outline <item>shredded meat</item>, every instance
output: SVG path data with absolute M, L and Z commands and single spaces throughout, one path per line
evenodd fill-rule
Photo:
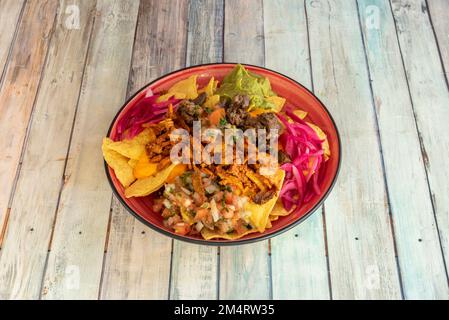
M 202 107 L 189 100 L 185 100 L 181 101 L 177 111 L 178 116 L 189 126 L 193 126 L 193 121 L 199 120 L 201 117 L 204 111 Z
M 278 153 L 278 162 L 280 165 L 291 162 L 291 159 L 286 153 L 281 150 L 279 150 Z
M 249 97 L 246 95 L 236 95 L 233 100 L 229 107 L 226 108 L 226 113 L 227 121 L 231 124 L 236 125 L 234 126 L 240 127 L 244 126 L 246 121 L 249 116 L 247 109 L 249 105 Z
M 266 129 L 268 133 L 269 129 L 275 129 L 279 131 L 282 129 L 281 125 L 275 113 L 271 112 L 266 112 L 268 113 L 262 113 L 255 117 L 248 117 L 245 122 L 245 127 L 247 128 Z
M 276 191 L 275 189 L 271 189 L 266 191 L 261 191 L 256 194 L 252 199 L 254 203 L 261 204 L 265 203 L 274 197 Z

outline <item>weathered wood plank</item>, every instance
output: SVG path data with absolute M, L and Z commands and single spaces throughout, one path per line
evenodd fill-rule
M 391 229 L 375 120 L 362 41 L 357 14 L 357 4 L 352 1 L 317 1 L 307 0 L 313 77 L 315 91 L 332 113 L 340 130 L 342 146 L 342 166 L 338 181 L 326 203 L 326 225 L 330 271 L 333 299 L 392 299 L 401 298 L 399 279 L 395 259 L 394 245 Z
M 430 196 L 414 116 L 401 59 L 394 23 L 388 0 L 358 0 L 362 28 L 370 73 L 383 153 L 390 204 L 393 221 L 404 295 L 408 299 L 430 299 L 447 298 L 449 294 L 444 264 Z M 407 161 L 403 161 L 406 154 Z
M 273 299 L 329 299 L 330 295 L 329 289 L 327 265 L 324 239 L 322 210 L 318 210 L 301 225 L 271 240 Z M 264 1 L 265 58 L 267 67 L 283 73 L 300 82 L 307 87 L 312 89 L 305 5 L 304 1 L 288 0 L 278 0 L 276 1 Z
M 70 1 L 70 4 L 78 6 L 80 13 L 79 29 L 68 29 L 64 24 L 67 17 L 65 10 L 69 2 L 65 0 L 61 0 L 55 32 L 49 51 L 49 56 L 34 109 L 29 136 L 25 149 L 19 178 L 13 200 L 8 225 L 0 257 L 0 298 L 11 299 L 39 299 L 43 273 L 61 184 L 73 120 L 79 93 L 85 60 L 93 19 L 94 0 L 84 1 L 85 0 Z
M 41 76 L 41 71 L 44 64 L 57 9 L 57 1 L 32 1 L 26 4 L 21 23 L 18 30 L 16 39 L 0 90 L 0 136 L 3 137 L 0 141 L 0 226 L 3 226 L 10 197 L 16 175 L 22 148 L 25 138 L 28 124 L 32 111 Z
M 438 46 L 440 51 L 444 66 L 446 81 L 449 82 L 449 37 L 448 33 L 449 27 L 449 2 L 446 0 L 432 0 L 430 1 L 426 1 L 428 8 L 431 21 L 437 40 Z
M 170 299 L 216 299 L 218 283 L 217 274 L 218 260 L 217 256 L 218 250 L 216 247 L 193 245 L 174 240 L 173 253 L 172 259 L 171 288 Z M 187 45 L 187 59 L 186 64 L 189 65 L 222 61 L 223 1 L 207 0 L 190 1 L 188 11 L 188 19 L 189 25 Z
M 8 55 L 14 39 L 14 35 L 17 27 L 19 23 L 20 15 L 24 4 L 24 0 L 5 0 L 0 2 L 0 30 L 3 30 L 0 34 L 0 85 L 1 83 L 1 76 L 6 66 Z
M 112 208 L 111 228 L 109 234 L 109 242 L 106 255 L 100 299 L 166 299 L 168 295 L 168 288 L 170 268 L 170 263 L 172 242 L 166 237 L 157 233 L 144 225 L 127 212 L 118 200 L 114 198 Z
M 220 278 L 219 299 L 269 299 L 271 295 L 270 266 L 268 252 L 268 241 L 263 241 L 237 247 L 220 247 Z M 234 0 L 225 0 L 224 61 L 229 62 L 237 62 L 264 65 L 263 5 L 261 0 L 242 1 Z
M 172 246 L 171 239 L 156 232 L 145 226 L 124 210 L 115 198 L 112 210 L 112 218 L 108 249 L 106 256 L 101 295 L 101 299 L 167 299 L 169 292 L 170 262 Z M 150 81 L 168 72 L 184 66 L 185 60 L 187 29 L 187 2 L 183 0 L 177 1 L 141 1 L 133 57 L 129 87 L 129 94 L 133 93 Z
M 111 190 L 104 175 L 102 156 L 100 148 L 102 138 L 106 133 L 109 123 L 124 100 L 126 93 L 126 85 L 128 77 L 139 2 L 132 0 L 99 0 L 97 4 L 97 10 L 78 107 L 65 175 L 64 185 L 62 191 L 46 273 L 44 278 L 43 299 L 98 299 L 103 260 L 103 255 L 111 201 Z
M 426 168 L 443 251 L 447 265 L 449 257 L 449 203 L 446 198 L 449 193 L 449 168 L 441 151 L 449 149 L 449 136 L 442 133 L 447 131 L 447 125 L 449 121 L 449 92 L 447 87 L 441 62 L 438 53 L 436 44 L 428 17 L 425 3 L 421 1 L 393 1 L 392 5 L 400 47 L 402 55 L 419 133 L 421 138 L 424 161 Z

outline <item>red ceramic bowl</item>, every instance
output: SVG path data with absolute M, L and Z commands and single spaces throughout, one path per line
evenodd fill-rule
M 273 89 L 277 94 L 287 99 L 290 104 L 308 112 L 309 119 L 327 133 L 331 151 L 331 158 L 325 163 L 321 188 L 323 194 L 314 197 L 311 201 L 303 205 L 299 212 L 280 218 L 272 223 L 272 228 L 268 229 L 263 233 L 253 233 L 236 240 L 206 240 L 198 236 L 184 236 L 176 234 L 164 227 L 161 215 L 153 212 L 151 196 L 138 198 L 125 198 L 123 188 L 116 177 L 113 170 L 105 163 L 107 177 L 115 194 L 128 211 L 145 224 L 157 231 L 176 239 L 199 244 L 216 245 L 233 245 L 254 242 L 272 237 L 288 230 L 302 222 L 317 209 L 328 195 L 334 184 L 340 167 L 340 138 L 335 123 L 327 109 L 317 97 L 302 85 L 290 78 L 271 70 L 251 65 L 244 65 L 248 70 L 269 78 Z M 158 92 L 170 88 L 173 84 L 194 74 L 198 75 L 199 86 L 206 85 L 212 75 L 219 81 L 234 67 L 235 63 L 221 63 L 195 66 L 176 71 L 155 80 L 140 90 L 124 104 L 113 120 L 107 135 L 113 139 L 116 135 L 116 125 L 120 118 L 141 99 L 145 96 L 148 91 Z

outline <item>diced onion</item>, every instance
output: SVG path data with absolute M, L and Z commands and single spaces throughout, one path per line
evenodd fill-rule
M 196 223 L 195 228 L 198 232 L 200 232 L 204 226 L 201 222 L 197 222 L 199 223 Z
M 164 199 L 163 204 L 167 209 L 170 209 L 172 206 L 171 202 L 167 199 Z
M 219 212 L 216 203 L 214 199 L 213 198 L 210 202 L 210 209 L 212 217 L 215 223 L 216 222 L 219 220 Z
M 192 194 L 192 192 L 186 188 L 185 187 L 181 187 L 181 189 L 185 194 L 190 195 Z

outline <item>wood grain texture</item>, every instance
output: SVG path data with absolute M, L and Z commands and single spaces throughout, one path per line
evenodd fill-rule
M 45 69 L 33 114 L 28 140 L 24 150 L 23 161 L 12 204 L 8 226 L 0 256 L 0 298 L 11 299 L 39 299 L 42 280 L 59 192 L 61 185 L 74 114 L 78 98 L 92 23 L 95 0 L 69 2 L 78 5 L 81 11 L 79 29 L 69 30 L 64 25 L 66 17 L 64 9 L 68 2 L 61 0 L 59 13 L 54 36 L 49 49 L 49 57 Z
M 16 39 L 0 90 L 0 136 L 5 138 L 0 139 L 0 148 L 1 152 L 0 159 L 0 226 L 3 226 L 9 201 L 21 155 L 22 148 L 26 135 L 28 124 L 32 111 L 41 76 L 41 71 L 45 62 L 46 55 L 57 10 L 57 1 L 52 0 L 48 1 L 30 1 L 24 9 L 22 20 L 18 30 Z
M 424 1 L 392 1 L 392 6 L 400 47 L 405 68 L 419 133 L 421 138 L 423 156 L 426 168 L 443 251 L 447 265 L 449 257 L 449 203 L 447 199 L 449 192 L 449 168 L 441 151 L 449 149 L 449 135 L 440 133 L 446 132 L 449 121 L 449 93 L 433 33 Z
M 97 4 L 97 10 L 78 107 L 65 175 L 65 179 L 58 209 L 52 245 L 43 285 L 42 299 L 98 299 L 104 247 L 109 216 L 112 192 L 105 176 L 101 151 L 101 141 L 107 130 L 109 123 L 124 100 L 125 96 L 139 3 L 135 1 L 112 0 L 99 0 Z
M 0 85 L 2 80 L 1 76 L 6 66 L 7 59 L 13 42 L 16 29 L 19 23 L 20 15 L 24 4 L 24 0 L 4 0 L 0 2 L 0 30 L 3 30 L 0 34 Z
M 170 295 L 170 299 L 216 299 L 218 290 L 217 272 L 218 264 L 218 248 L 210 246 L 191 245 L 174 239 L 172 261 L 171 282 L 170 286 L 171 290 Z M 207 0 L 200 1 L 190 1 L 188 9 L 188 25 L 187 58 L 186 65 L 192 65 L 205 63 L 222 62 L 223 1 Z
M 329 299 L 330 296 L 324 238 L 322 210 L 320 209 L 299 226 L 271 240 L 273 299 Z M 264 1 L 265 63 L 267 67 L 280 72 L 298 81 L 310 89 L 312 88 L 306 16 L 304 1 L 288 0 Z M 279 19 L 280 15 L 284 19 Z
M 412 107 L 403 68 L 390 6 L 387 0 L 358 0 L 359 9 L 373 92 L 382 146 L 390 204 L 393 221 L 404 295 L 405 299 L 436 299 L 447 298 L 449 294 L 444 263 L 432 205 Z M 371 18 L 378 18 L 378 25 L 371 24 Z M 408 161 L 403 161 L 406 155 Z
M 431 1 L 426 1 L 428 8 L 431 21 L 437 40 L 438 47 L 439 49 L 444 66 L 445 74 L 446 78 L 446 82 L 449 82 L 449 1 L 445 0 L 429 0 Z
M 252 244 L 220 248 L 220 278 L 219 299 L 270 299 L 271 293 L 270 266 L 268 252 L 268 241 L 263 241 Z M 245 1 L 231 0 L 225 0 L 224 61 L 231 62 L 249 63 L 264 66 L 264 60 L 263 10 L 262 1 L 256 0 Z
M 101 299 L 167 299 L 169 292 L 170 262 L 172 246 L 172 240 L 145 226 L 124 210 L 114 197 L 112 209 L 112 218 L 108 249 L 106 256 L 101 295 Z M 187 30 L 187 1 L 146 1 L 141 1 L 131 71 L 128 94 L 133 93 L 152 80 L 164 74 L 184 66 L 185 62 Z
M 326 224 L 331 281 L 333 299 L 401 299 L 400 284 L 395 259 L 394 244 L 392 236 L 375 120 L 362 41 L 357 14 L 357 4 L 352 1 L 315 1 L 307 0 L 313 77 L 315 92 L 331 111 L 340 131 L 342 147 L 342 165 L 338 180 L 326 203 Z
M 110 239 L 107 250 L 100 299 L 166 299 L 168 295 L 168 286 L 169 282 L 171 241 L 166 237 L 148 228 L 128 213 L 118 200 L 113 198 L 111 226 L 109 235 Z

